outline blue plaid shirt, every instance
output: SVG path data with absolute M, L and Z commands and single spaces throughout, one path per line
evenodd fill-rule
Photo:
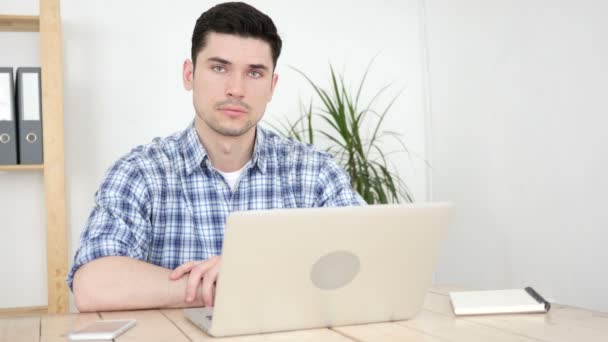
M 184 131 L 162 139 L 157 137 L 150 144 L 138 147 L 119 160 L 110 168 L 95 195 L 95 205 L 83 231 L 67 281 L 71 289 L 75 271 L 84 264 L 98 258 L 108 256 L 128 256 L 170 269 L 192 260 L 202 260 L 221 254 L 225 224 L 228 214 L 235 211 L 309 207 L 365 205 L 364 201 L 351 187 L 349 177 L 330 155 L 293 140 L 283 138 L 258 126 L 252 159 L 245 168 L 234 193 L 229 187 L 222 175 L 213 167 L 193 125 Z

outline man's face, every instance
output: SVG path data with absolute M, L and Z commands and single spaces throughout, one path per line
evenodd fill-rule
M 223 136 L 238 137 L 248 132 L 261 120 L 268 102 L 271 100 L 278 77 L 273 72 L 273 63 L 270 45 L 262 40 L 254 38 L 245 38 L 234 35 L 211 32 L 207 34 L 206 45 L 198 54 L 195 69 L 190 61 L 185 61 L 183 74 L 185 89 L 193 91 L 193 101 L 197 117 L 202 123 L 215 132 Z

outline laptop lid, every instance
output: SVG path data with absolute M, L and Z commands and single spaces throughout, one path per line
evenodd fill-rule
M 357 207 L 287 209 L 235 212 L 227 220 L 220 273 L 217 283 L 213 321 L 208 332 L 214 336 L 237 335 L 410 319 L 419 311 L 431 281 L 440 243 L 444 239 L 453 205 L 445 203 L 428 204 L 380 205 Z

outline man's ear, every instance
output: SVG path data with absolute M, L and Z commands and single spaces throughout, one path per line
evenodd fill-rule
M 279 75 L 275 73 L 273 76 L 271 86 L 271 91 L 270 96 L 268 100 L 269 103 L 271 100 L 275 90 Z
M 187 59 L 186 59 L 183 64 L 183 73 L 182 71 L 183 82 L 184 88 L 188 91 L 192 90 L 193 88 L 194 69 L 194 65 L 191 60 Z

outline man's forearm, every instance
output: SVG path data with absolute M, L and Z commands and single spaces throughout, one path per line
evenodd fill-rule
M 80 267 L 75 274 L 73 286 L 76 306 L 80 312 L 97 311 L 128 310 L 139 309 L 196 306 L 202 306 L 202 299 L 199 293 L 193 303 L 185 303 L 186 276 L 174 281 L 169 279 L 171 270 L 128 257 L 113 256 L 96 259 Z

